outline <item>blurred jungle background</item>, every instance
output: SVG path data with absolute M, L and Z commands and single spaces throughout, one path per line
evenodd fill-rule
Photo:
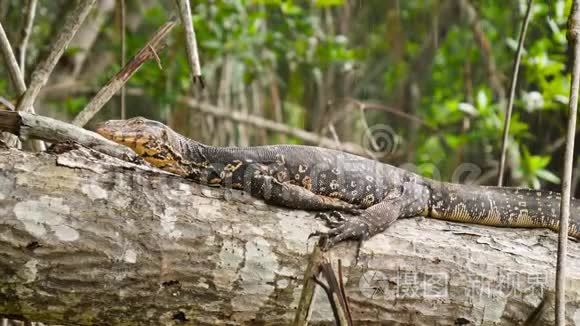
M 231 0 L 213 1 L 192 1 L 193 18 L 206 88 L 202 90 L 191 82 L 182 27 L 175 28 L 169 38 L 168 47 L 159 53 L 161 69 L 155 61 L 147 62 L 126 84 L 126 117 L 141 116 L 162 121 L 186 136 L 209 144 L 242 146 L 281 143 L 320 145 L 326 141 L 397 166 L 413 166 L 420 174 L 448 181 L 496 184 L 503 121 L 518 37 L 527 4 L 525 0 L 432 0 L 418 1 L 396 0 Z M 558 190 L 562 164 L 571 68 L 566 37 L 566 24 L 571 4 L 569 0 L 534 1 L 522 59 L 511 126 L 507 163 L 508 171 L 505 184 Z M 121 66 L 120 0 L 99 0 L 60 62 L 36 105 L 37 112 L 69 122 Z M 126 0 L 126 45 L 128 59 L 144 45 L 156 29 L 176 13 L 173 0 Z M 39 1 L 25 61 L 27 81 L 31 70 L 50 45 L 64 15 L 76 2 L 69 0 Z M 17 53 L 21 42 L 27 0 L 0 0 L 0 18 Z M 89 124 L 89 129 L 98 121 L 121 118 L 120 97 L 116 96 Z M 0 94 L 13 94 L 4 66 L 0 65 Z M 577 162 L 572 191 L 578 196 L 579 167 Z

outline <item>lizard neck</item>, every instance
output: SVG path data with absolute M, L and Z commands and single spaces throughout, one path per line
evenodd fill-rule
M 207 151 L 212 149 L 212 146 L 206 145 L 191 139 L 178 135 L 179 136 L 174 142 L 180 153 L 185 161 L 197 164 L 209 163 L 207 156 Z

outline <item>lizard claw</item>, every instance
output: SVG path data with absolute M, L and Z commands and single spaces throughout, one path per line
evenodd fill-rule
M 370 230 L 368 223 L 362 219 L 357 217 L 353 217 L 347 221 L 345 221 L 338 226 L 331 229 L 327 232 L 322 232 L 318 231 L 310 234 L 309 238 L 313 236 L 320 236 L 322 240 L 324 250 L 327 250 L 340 242 L 347 240 L 356 240 L 360 241 L 368 238 Z
M 316 214 L 315 218 L 317 218 L 323 220 L 329 228 L 335 228 L 339 227 L 343 224 L 345 223 L 346 219 L 340 212 L 336 211 L 332 211 L 328 212 L 320 212 Z

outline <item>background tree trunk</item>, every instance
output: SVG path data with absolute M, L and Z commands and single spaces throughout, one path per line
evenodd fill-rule
M 0 147 L 0 315 L 54 323 L 95 324 L 136 323 L 167 324 L 211 324 L 228 322 L 232 324 L 290 324 L 300 296 L 304 269 L 314 242 L 307 239 L 309 233 L 323 227 L 310 213 L 268 206 L 239 192 L 203 187 L 173 175 L 151 171 L 83 148 L 67 150 L 61 146 L 60 154 L 28 153 Z M 396 222 L 389 230 L 364 243 L 358 265 L 353 264 L 354 250 L 352 244 L 341 245 L 331 254 L 345 265 L 346 287 L 356 324 L 381 322 L 390 325 L 516 325 L 536 318 L 538 324 L 552 324 L 556 234 L 543 230 L 512 230 L 456 224 L 433 220 L 408 219 Z M 580 325 L 580 244 L 571 242 L 569 252 L 568 323 Z M 311 321 L 316 324 L 332 322 L 332 313 L 321 291 L 313 303 Z

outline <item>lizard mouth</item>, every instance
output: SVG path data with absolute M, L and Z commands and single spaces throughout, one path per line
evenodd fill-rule
M 110 120 L 98 124 L 95 130 L 98 134 L 104 137 L 117 143 L 129 146 L 131 144 L 139 141 L 140 142 L 148 141 L 150 137 L 150 133 L 144 132 L 143 128 L 139 124 L 139 126 L 129 124 L 124 120 Z
M 124 145 L 132 149 L 138 153 L 136 154 L 140 154 L 144 150 L 139 151 L 139 146 L 149 141 L 149 137 L 144 133 L 139 132 L 134 130 L 124 130 L 115 125 L 115 120 L 107 121 L 103 123 L 98 124 L 95 130 L 96 132 L 105 138 L 119 144 Z
M 106 138 L 114 141 L 114 133 L 111 129 L 107 128 L 106 123 L 102 123 L 98 124 L 95 130 L 97 133 Z

